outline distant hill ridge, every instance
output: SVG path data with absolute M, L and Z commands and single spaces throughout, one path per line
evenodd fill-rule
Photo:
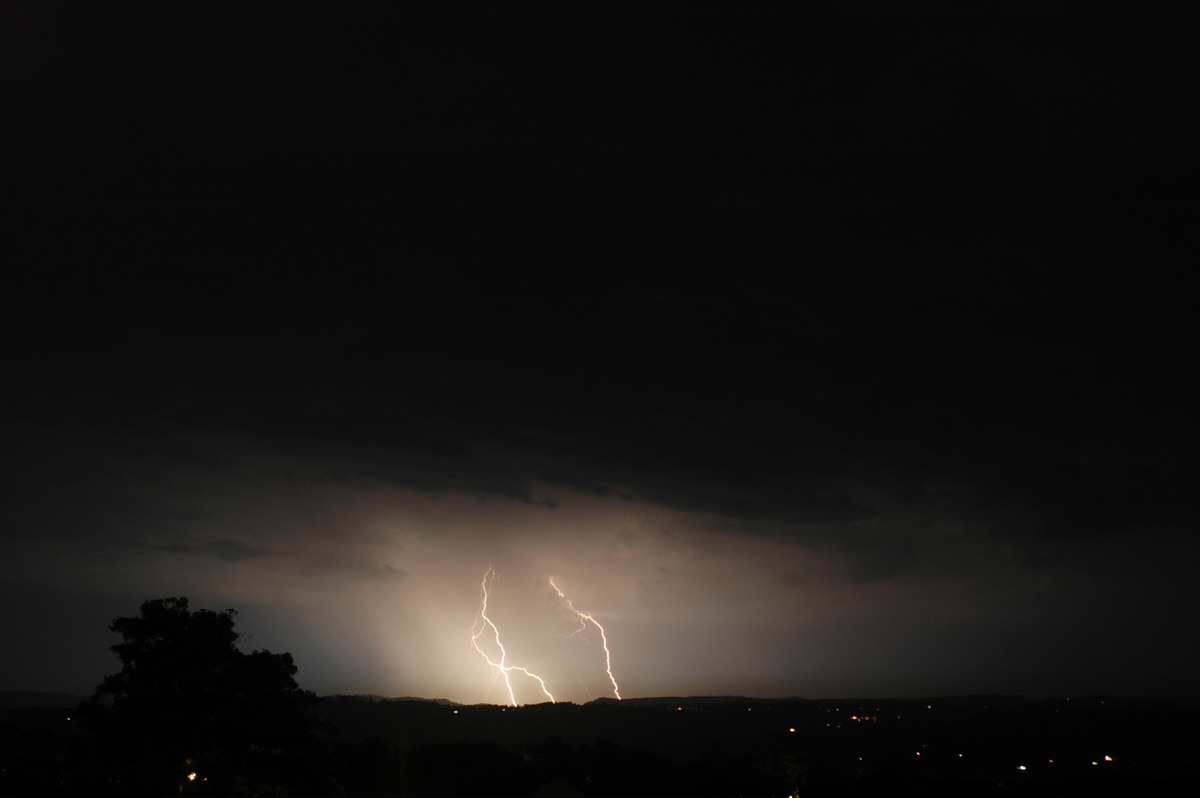
M 384 696 L 376 694 L 331 694 L 321 696 L 322 699 L 354 699 L 377 702 L 403 702 L 408 701 L 415 702 L 432 703 L 447 706 L 465 706 L 456 702 L 443 698 L 428 698 L 412 696 Z
M 707 696 L 659 696 L 618 699 L 610 697 L 599 697 L 578 706 L 673 706 L 686 705 L 691 707 L 736 705 L 823 704 L 857 704 L 861 703 L 918 704 L 939 703 L 945 705 L 968 704 L 1013 704 L 1027 702 L 1026 697 L 1019 695 L 985 694 L 970 695 L 931 696 L 904 698 L 854 697 L 822 698 L 818 699 L 795 696 L 768 698 L 729 695 Z M 492 706 L 491 704 L 464 704 L 441 698 L 427 698 L 411 696 L 383 696 L 375 694 L 329 694 L 321 698 L 335 700 L 348 699 L 375 702 L 411 702 L 430 703 L 453 707 Z M 567 704 L 574 702 L 557 702 Z
M 904 698 L 876 697 L 805 698 L 796 696 L 773 698 L 763 698 L 731 695 L 713 696 L 665 696 L 618 699 L 607 697 L 594 699 L 578 706 L 668 706 L 717 707 L 734 704 L 750 705 L 813 704 L 844 705 L 872 703 L 897 705 L 910 704 L 938 704 L 943 706 L 1006 705 L 1027 703 L 1031 700 L 1021 695 L 989 694 L 972 694 Z M 33 708 L 73 708 L 88 700 L 88 696 L 59 692 L 0 690 L 0 711 Z M 409 702 L 453 707 L 492 706 L 488 704 L 464 704 L 444 698 L 428 698 L 413 696 L 386 696 L 375 694 L 330 694 L 321 696 L 324 701 L 352 700 L 370 702 Z M 1120 697 L 1108 695 L 1074 696 L 1077 703 L 1176 703 L 1181 697 L 1167 696 Z M 1065 697 L 1051 701 L 1073 699 Z M 1186 699 L 1194 702 L 1197 698 Z

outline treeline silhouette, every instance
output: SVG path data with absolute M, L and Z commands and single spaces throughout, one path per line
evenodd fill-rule
M 329 770 L 332 733 L 313 711 L 317 696 L 298 687 L 294 678 L 297 669 L 290 654 L 239 650 L 234 611 L 190 610 L 187 598 L 167 598 L 143 602 L 138 616 L 115 618 L 110 628 L 124 639 L 112 647 L 121 662 L 121 670 L 105 678 L 94 694 L 78 707 L 75 733 L 60 736 L 45 728 L 23 733 L 6 728 L 3 795 L 76 795 L 317 796 L 341 794 Z
M 1200 763 L 1197 702 L 1193 699 L 1121 700 L 1106 697 L 1036 701 L 997 696 L 916 700 L 772 701 L 730 697 L 599 700 L 586 705 L 546 704 L 516 708 L 365 696 L 317 697 L 297 686 L 291 654 L 239 650 L 234 611 L 191 610 L 184 597 L 145 601 L 138 616 L 114 619 L 120 668 L 81 703 L 61 694 L 0 694 L 0 796 L 235 796 L 381 798 L 400 796 L 719 796 L 1030 795 L 1193 795 Z

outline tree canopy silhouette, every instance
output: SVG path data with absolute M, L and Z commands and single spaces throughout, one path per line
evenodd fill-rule
M 312 769 L 321 757 L 310 756 L 318 742 L 310 709 L 317 699 L 295 683 L 296 667 L 290 654 L 265 651 L 241 652 L 234 626 L 235 611 L 190 610 L 187 598 L 166 598 L 143 602 L 139 616 L 115 618 L 110 628 L 124 639 L 112 647 L 123 667 L 106 678 L 85 706 L 85 716 L 96 733 L 109 788 L 127 794 L 158 795 L 256 795 L 291 796 L 324 794 Z

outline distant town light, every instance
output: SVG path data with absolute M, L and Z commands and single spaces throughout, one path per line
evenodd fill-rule
M 187 774 L 187 777 L 188 781 L 194 781 L 197 777 L 197 773 L 195 772 L 191 772 Z
M 1026 771 L 1027 767 L 1024 765 L 1020 765 L 1016 768 L 1020 771 Z
M 1109 755 L 1105 755 L 1107 756 L 1104 756 L 1104 761 L 1109 762 L 1113 762 L 1113 758 Z

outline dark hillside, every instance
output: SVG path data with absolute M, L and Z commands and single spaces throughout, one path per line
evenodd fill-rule
M 444 706 L 426 702 L 325 698 L 319 712 L 337 724 L 351 744 L 370 739 L 404 753 L 410 765 L 431 756 L 441 760 L 452 750 L 466 758 L 516 753 L 527 763 L 554 761 L 559 773 L 578 777 L 599 769 L 607 755 L 642 759 L 642 765 L 657 773 L 707 773 L 702 794 L 724 795 L 725 786 L 757 784 L 770 795 L 768 784 L 809 787 L 808 794 L 876 794 L 897 787 L 918 791 L 965 788 L 1036 794 L 1083 787 L 1098 794 L 1117 794 L 1135 784 L 1169 794 L 1182 794 L 1196 776 L 1198 702 L 1192 699 L 1127 699 L 1103 698 L 1030 701 L 1017 697 L 981 696 L 907 700 L 764 701 L 740 698 L 669 698 L 517 707 Z

